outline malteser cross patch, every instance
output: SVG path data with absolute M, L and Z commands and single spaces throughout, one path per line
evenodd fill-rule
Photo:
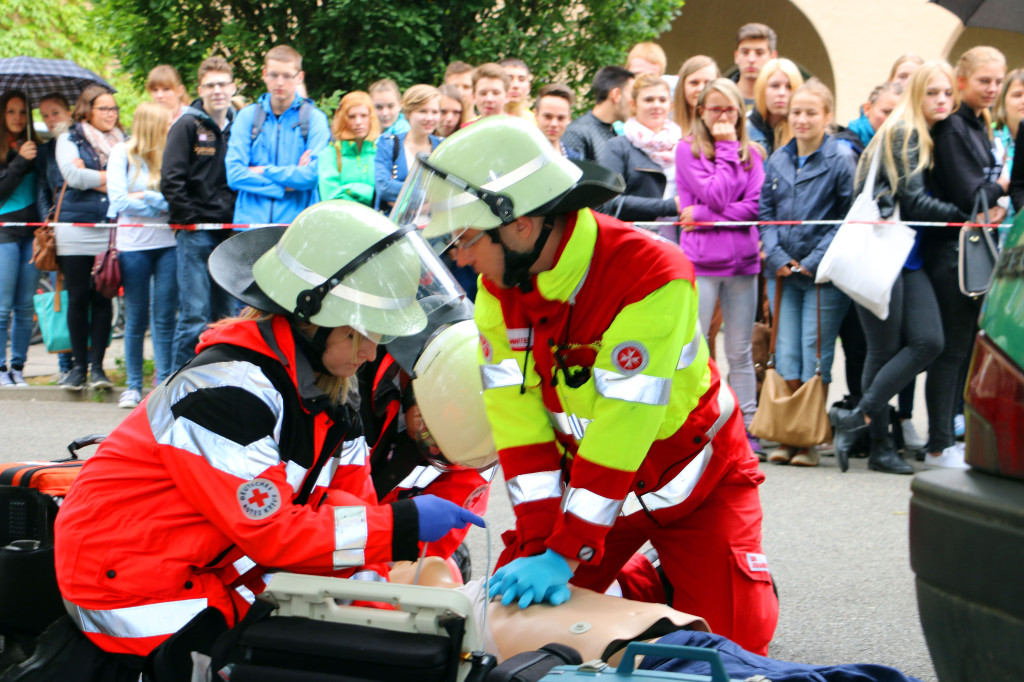
M 637 341 L 626 341 L 615 346 L 611 355 L 611 361 L 616 370 L 622 374 L 629 376 L 643 371 L 649 363 L 649 352 L 643 344 Z

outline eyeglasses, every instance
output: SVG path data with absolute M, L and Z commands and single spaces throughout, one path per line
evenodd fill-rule
M 202 84 L 198 87 L 203 90 L 212 91 L 218 89 L 228 89 L 233 85 L 233 81 L 226 81 L 222 82 L 215 82 Z
M 705 111 L 711 114 L 715 117 L 719 117 L 725 114 L 732 115 L 738 113 L 739 109 L 736 107 L 705 107 Z
M 460 237 L 451 242 L 453 247 L 458 250 L 466 250 L 470 248 L 480 240 L 486 233 L 486 231 L 482 231 L 477 235 L 467 241 Z
M 270 81 L 285 80 L 292 80 L 297 77 L 298 73 L 291 73 L 291 74 L 271 72 L 265 72 L 265 78 Z
M 100 112 L 104 114 L 115 113 L 119 113 L 119 106 L 115 106 L 111 107 L 92 107 L 93 110 Z

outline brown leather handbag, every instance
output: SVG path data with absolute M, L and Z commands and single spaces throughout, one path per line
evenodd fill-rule
M 35 229 L 33 233 L 33 249 L 31 261 L 40 271 L 58 271 L 56 239 L 54 227 L 49 222 L 59 222 L 59 216 L 63 199 L 67 188 L 66 180 L 60 193 L 53 217 L 47 220 L 47 223 Z
M 117 296 L 121 285 L 121 272 L 116 243 L 116 228 L 110 228 L 108 249 L 95 257 L 92 273 L 93 286 L 98 293 L 107 298 L 113 298 Z
M 816 287 L 818 296 L 818 327 L 817 350 L 818 370 L 814 376 L 794 391 L 774 368 L 776 343 L 780 321 L 778 316 L 784 279 L 777 276 L 773 320 L 768 364 L 760 396 L 759 404 L 749 428 L 750 433 L 758 438 L 799 448 L 816 446 L 832 440 L 831 426 L 826 409 L 825 389 L 820 372 L 820 286 Z

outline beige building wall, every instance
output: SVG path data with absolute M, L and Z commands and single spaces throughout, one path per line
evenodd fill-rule
M 832 88 L 837 98 L 836 122 L 844 124 L 858 115 L 858 109 L 874 86 L 886 80 L 893 62 L 904 53 L 913 52 L 925 59 L 945 58 L 955 62 L 964 49 L 977 44 L 991 44 L 1007 54 L 1009 68 L 1024 67 L 1024 37 L 1008 31 L 965 29 L 953 14 L 926 0 L 728 0 L 687 0 L 681 15 L 659 39 L 668 56 L 668 71 L 673 74 L 690 55 L 706 54 L 716 59 L 723 71 L 732 69 L 736 30 L 744 23 L 755 21 L 771 25 L 778 33 L 778 55 L 790 58 Z

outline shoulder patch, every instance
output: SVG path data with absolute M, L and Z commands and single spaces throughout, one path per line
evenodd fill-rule
M 493 348 L 491 344 L 483 334 L 479 335 L 482 354 L 484 361 L 489 364 L 493 359 Z
M 627 376 L 639 373 L 647 367 L 650 357 L 649 352 L 640 341 L 626 341 L 616 345 L 611 354 L 611 361 L 614 368 L 620 373 Z
M 281 507 L 281 495 L 274 483 L 266 479 L 257 478 L 242 484 L 238 489 L 236 497 L 243 513 L 246 517 L 255 520 L 265 519 L 278 511 Z

